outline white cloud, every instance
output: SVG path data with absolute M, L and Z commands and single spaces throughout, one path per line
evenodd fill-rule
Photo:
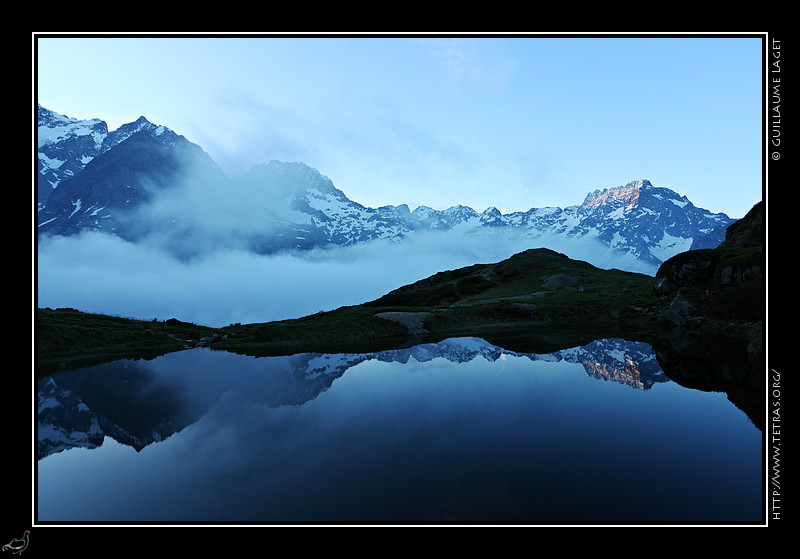
M 607 249 L 598 244 L 559 238 L 532 238 L 516 235 L 475 236 L 467 242 L 463 236 L 445 233 L 422 234 L 403 242 L 376 241 L 352 246 L 310 250 L 305 252 L 262 255 L 244 250 L 217 247 L 191 259 L 179 259 L 157 244 L 135 244 L 103 233 L 85 233 L 79 236 L 41 239 L 38 248 L 38 307 L 74 307 L 81 310 L 148 320 L 174 318 L 216 327 L 238 322 L 249 323 L 294 318 L 375 299 L 392 290 L 442 271 L 480 263 L 496 262 L 528 248 L 546 247 L 603 267 L 613 264 Z M 636 263 L 631 260 L 629 269 L 635 269 Z M 619 259 L 613 265 L 620 268 Z

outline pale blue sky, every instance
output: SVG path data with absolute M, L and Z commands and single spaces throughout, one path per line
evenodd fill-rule
M 329 38 L 223 37 L 193 38 L 111 38 L 77 37 L 36 39 L 35 99 L 47 108 L 74 118 L 101 118 L 113 129 L 142 115 L 155 124 L 163 124 L 202 146 L 231 176 L 256 164 L 273 159 L 304 162 L 326 175 L 352 199 L 368 206 L 403 203 L 444 208 L 459 203 L 481 210 L 493 205 L 506 212 L 536 207 L 580 204 L 587 192 L 644 178 L 682 193 L 699 206 L 740 218 L 762 195 L 762 125 L 761 38 L 596 37 L 592 38 L 467 38 L 455 37 Z

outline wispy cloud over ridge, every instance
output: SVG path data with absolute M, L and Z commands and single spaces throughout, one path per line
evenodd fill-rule
M 401 243 L 381 240 L 345 247 L 331 247 L 306 251 L 261 255 L 248 251 L 209 246 L 206 252 L 189 260 L 175 258 L 168 249 L 153 242 L 135 244 L 103 233 L 85 233 L 74 237 L 41 238 L 38 249 L 37 302 L 39 307 L 74 307 L 81 310 L 148 320 L 173 318 L 218 327 L 238 322 L 247 323 L 295 318 L 375 299 L 394 289 L 442 271 L 480 263 L 496 262 L 528 248 L 546 247 L 563 252 L 569 256 L 602 264 L 603 254 L 607 254 L 607 264 L 619 265 L 619 258 L 598 243 L 557 238 L 531 238 L 517 235 L 479 236 L 465 242 L 463 235 L 435 233 L 420 234 Z M 638 265 L 631 259 L 630 268 Z

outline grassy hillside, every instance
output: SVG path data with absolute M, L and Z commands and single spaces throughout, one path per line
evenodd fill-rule
M 214 329 L 172 319 L 165 321 L 145 321 L 83 312 L 69 308 L 55 309 L 41 308 L 36 311 L 35 333 L 34 337 L 37 367 L 37 374 L 48 374 L 61 369 L 84 366 L 122 358 L 149 358 L 195 345 L 210 343 L 213 336 L 219 333 Z
M 289 354 L 308 351 L 327 352 L 365 352 L 387 348 L 403 343 L 409 335 L 407 329 L 399 324 L 376 317 L 374 312 L 359 306 L 349 306 L 296 319 L 283 320 L 271 322 L 229 326 L 221 329 L 222 338 L 212 346 L 217 349 L 252 355 L 272 355 Z
M 616 270 L 604 270 L 547 249 L 536 249 L 522 252 L 502 262 L 476 265 L 440 273 L 390 292 L 374 301 L 294 320 L 222 328 L 227 337 L 213 347 L 252 354 L 265 354 L 283 351 L 288 347 L 302 352 L 316 348 L 349 350 L 354 347 L 382 348 L 407 342 L 433 341 L 453 336 L 480 336 L 497 343 L 517 345 L 526 341 L 541 349 L 543 343 L 561 347 L 569 343 L 565 339 L 589 339 L 601 333 L 639 332 L 653 328 L 659 299 L 652 291 L 653 277 Z
M 375 301 L 365 304 L 366 307 L 390 307 L 398 309 L 421 308 L 432 311 L 432 315 L 427 324 L 435 331 L 446 332 L 462 324 L 468 329 L 480 324 L 502 321 L 505 316 L 515 321 L 523 317 L 555 321 L 607 320 L 612 313 L 615 318 L 626 314 L 630 316 L 633 308 L 655 304 L 655 300 L 652 296 L 652 277 L 644 275 L 616 270 L 604 270 L 547 249 L 532 249 L 517 254 L 506 260 L 492 264 L 483 264 L 437 274 L 429 278 L 391 292 Z M 636 317 L 641 317 L 641 313 L 635 310 Z M 484 317 L 476 321 L 475 315 Z

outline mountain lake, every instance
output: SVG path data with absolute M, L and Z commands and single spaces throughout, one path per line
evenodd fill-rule
M 171 353 L 151 360 L 125 360 L 38 378 L 35 520 L 44 524 L 142 523 L 147 524 L 215 523 L 220 524 L 601 525 L 761 523 L 764 517 L 763 432 L 722 393 L 685 388 L 665 376 L 650 345 L 613 338 L 550 354 L 524 354 L 506 351 L 477 338 L 457 338 L 410 348 L 364 354 L 308 354 L 258 358 L 200 348 Z

